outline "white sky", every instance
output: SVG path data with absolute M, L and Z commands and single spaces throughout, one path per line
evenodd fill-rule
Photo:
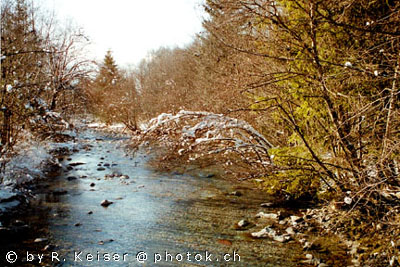
M 164 46 L 181 46 L 190 43 L 195 34 L 201 31 L 201 0 L 40 0 L 44 5 L 45 9 L 54 10 L 57 18 L 61 21 L 72 19 L 75 23 L 83 28 L 93 44 L 91 51 L 96 59 L 102 60 L 107 50 L 111 49 L 118 65 L 125 66 L 129 64 L 136 64 L 147 55 L 149 51 Z

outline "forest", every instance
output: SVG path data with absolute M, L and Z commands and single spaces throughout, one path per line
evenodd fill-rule
M 58 138 L 61 131 L 72 128 L 77 115 L 93 117 L 107 125 L 121 123 L 132 137 L 133 143 L 154 142 L 168 150 L 159 158 L 158 167 L 169 171 L 186 163 L 204 165 L 214 164 L 221 166 L 232 181 L 250 181 L 273 197 L 282 205 L 311 205 L 317 214 L 329 215 L 326 221 L 320 222 L 322 230 L 360 243 L 355 256 L 362 266 L 398 266 L 400 262 L 400 120 L 400 2 L 392 0 L 324 0 L 206 0 L 202 7 L 205 13 L 202 32 L 186 47 L 162 47 L 152 52 L 135 67 L 123 68 L 114 59 L 112 51 L 108 51 L 101 63 L 85 57 L 87 38 L 78 27 L 59 26 L 55 18 L 24 0 L 1 0 L 1 108 L 0 112 L 1 138 L 1 170 L 5 169 L 9 160 L 16 155 L 15 147 L 29 135 L 41 140 Z

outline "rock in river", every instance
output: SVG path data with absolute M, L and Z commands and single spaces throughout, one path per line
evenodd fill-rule
M 98 170 L 96 171 L 104 171 L 106 169 L 102 167 L 100 167 L 96 169 Z
M 109 201 L 106 199 L 101 202 L 101 206 L 106 207 L 107 207 L 112 204 L 114 203 L 110 201 Z
M 52 194 L 56 196 L 59 195 L 64 195 L 68 193 L 68 191 L 66 190 L 61 189 L 57 189 L 53 191 Z
M 233 196 L 238 196 L 239 197 L 243 195 L 240 191 L 234 191 L 229 194 Z
M 107 243 L 110 243 L 114 241 L 113 239 L 108 239 L 106 240 L 102 241 L 104 240 L 102 240 L 98 242 L 99 245 L 103 245 Z
M 240 221 L 239 221 L 237 225 L 239 226 L 237 227 L 245 227 L 249 225 L 250 223 L 246 220 L 242 220 Z
M 75 163 L 70 163 L 69 166 L 74 166 L 72 167 L 76 166 L 83 165 L 87 163 L 79 162 L 73 162 Z
M 247 230 L 255 226 L 254 224 L 244 219 L 240 221 L 233 227 L 237 230 L 240 231 Z

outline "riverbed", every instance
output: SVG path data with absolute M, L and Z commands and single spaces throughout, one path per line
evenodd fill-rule
M 213 173 L 199 171 L 191 175 L 176 173 L 161 173 L 149 167 L 147 163 L 152 154 L 148 150 L 135 153 L 125 148 L 130 139 L 126 136 L 116 136 L 90 129 L 80 133 L 76 140 L 76 150 L 70 155 L 60 158 L 63 171 L 42 181 L 36 188 L 36 196 L 31 204 L 35 207 L 21 217 L 22 221 L 29 224 L 31 230 L 24 239 L 17 241 L 10 240 L 10 248 L 14 248 L 18 258 L 14 266 L 44 265 L 53 266 L 150 266 L 157 264 L 161 266 L 223 266 L 227 265 L 248 266 L 300 266 L 302 251 L 298 244 L 292 241 L 281 243 L 267 239 L 255 239 L 250 237 L 250 232 L 256 232 L 266 226 L 254 219 L 254 215 L 261 211 L 267 212 L 272 210 L 260 206 L 269 199 L 264 193 L 256 189 L 249 183 L 236 183 L 225 180 Z M 247 229 L 237 229 L 236 224 L 244 218 L 255 225 Z

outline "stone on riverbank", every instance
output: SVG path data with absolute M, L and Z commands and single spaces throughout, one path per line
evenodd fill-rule
M 275 230 L 269 227 L 266 227 L 264 228 L 258 232 L 251 233 L 251 236 L 255 238 L 270 238 L 274 240 L 275 241 L 283 243 L 288 241 L 292 239 L 291 238 L 290 235 L 286 234 L 280 235 L 279 236 Z

